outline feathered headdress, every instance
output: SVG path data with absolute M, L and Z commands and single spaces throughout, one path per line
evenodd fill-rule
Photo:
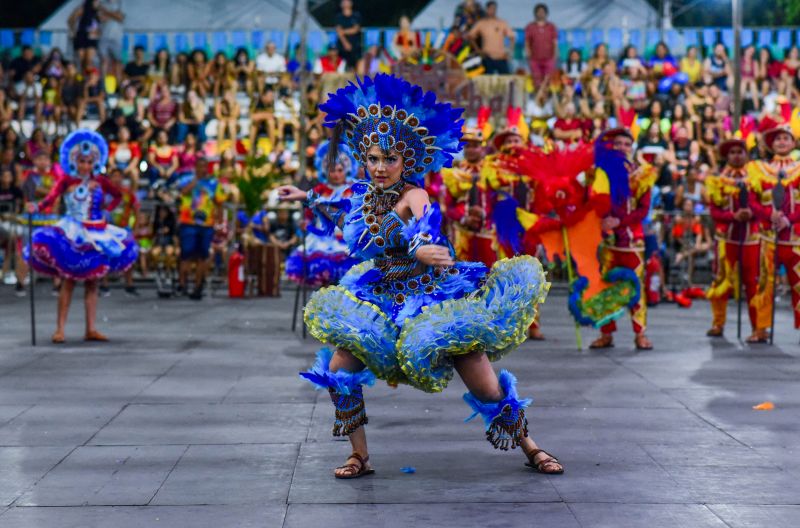
M 79 129 L 69 134 L 64 140 L 60 148 L 60 156 L 59 160 L 62 167 L 68 175 L 73 176 L 77 175 L 77 162 L 79 157 L 91 157 L 93 165 L 93 174 L 100 174 L 104 172 L 108 157 L 108 146 L 106 140 L 97 132 L 86 129 Z
M 329 159 L 329 153 L 330 141 L 325 141 L 316 149 L 314 164 L 317 171 L 317 175 L 320 182 L 327 183 L 329 170 L 333 166 L 340 164 L 344 167 L 347 181 L 355 180 L 358 171 L 357 162 L 354 158 L 351 150 L 347 145 L 339 144 L 336 149 L 335 159 Z
M 450 104 L 437 103 L 434 92 L 424 92 L 421 88 L 393 75 L 379 74 L 372 78 L 366 77 L 348 85 L 330 96 L 319 109 L 326 113 L 325 125 L 337 128 L 332 143 L 336 142 L 336 136 L 343 132 L 345 142 L 350 146 L 356 159 L 366 166 L 367 152 L 374 144 L 386 151 L 393 149 L 402 154 L 404 166 L 403 179 L 421 186 L 425 173 L 452 165 L 453 157 L 461 148 L 460 142 L 463 110 L 452 108 Z

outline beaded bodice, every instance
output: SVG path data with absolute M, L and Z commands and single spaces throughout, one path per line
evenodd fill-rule
M 102 207 L 104 194 L 100 185 L 86 181 L 74 187 L 64 194 L 64 201 L 67 215 L 79 221 L 95 221 L 103 219 L 103 214 Z
M 394 210 L 408 184 L 404 180 L 385 189 L 367 183 L 363 184 L 365 188 L 364 194 L 355 194 L 354 199 L 361 204 L 350 214 L 346 220 L 345 236 L 352 252 L 363 258 L 373 258 L 377 260 L 384 260 L 391 257 L 408 256 L 408 245 L 402 236 L 403 221 Z

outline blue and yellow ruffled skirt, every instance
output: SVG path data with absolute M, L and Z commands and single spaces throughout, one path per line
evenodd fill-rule
M 529 255 L 497 261 L 490 270 L 480 263 L 460 262 L 448 269 L 425 273 L 403 281 L 374 281 L 380 274 L 371 261 L 364 262 L 351 269 L 338 285 L 322 289 L 313 294 L 305 310 L 305 320 L 311 334 L 320 341 L 350 351 L 379 378 L 391 383 L 405 383 L 427 392 L 441 392 L 453 377 L 453 357 L 475 351 L 483 351 L 492 362 L 509 353 L 526 339 L 528 330 L 548 292 L 549 286 L 540 262 Z

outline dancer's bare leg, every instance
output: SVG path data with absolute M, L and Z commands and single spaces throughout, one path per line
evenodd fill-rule
M 96 323 L 96 318 L 98 299 L 98 281 L 85 281 L 85 293 L 84 297 L 85 305 L 86 329 L 86 334 L 89 335 L 97 332 Z
M 337 349 L 331 360 L 329 369 L 333 372 L 343 369 L 352 373 L 358 372 L 365 368 L 363 363 L 348 351 L 341 349 Z M 348 436 L 350 441 L 353 453 L 358 453 L 365 461 L 368 456 L 367 441 L 364 427 L 360 426 Z M 352 471 L 345 469 L 338 469 L 334 472 L 338 477 L 346 476 Z M 358 460 L 350 456 L 344 464 L 361 464 Z M 372 467 L 367 460 L 366 468 Z
M 53 336 L 53 342 L 64 342 L 65 326 L 75 285 L 75 281 L 71 279 L 64 279 L 60 288 L 57 310 L 57 324 L 56 331 Z
M 470 392 L 481 400 L 487 402 L 502 400 L 505 396 L 501 388 L 496 374 L 487 356 L 481 352 L 473 352 L 468 354 L 457 356 L 454 361 L 455 368 Z M 526 456 L 535 450 L 540 449 L 530 435 L 522 439 L 521 447 Z M 538 464 L 550 456 L 544 452 L 539 452 L 532 460 Z M 560 464 L 554 463 L 552 468 L 562 469 Z

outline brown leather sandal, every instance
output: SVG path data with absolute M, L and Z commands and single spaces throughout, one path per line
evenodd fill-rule
M 335 478 L 340 479 L 353 479 L 362 477 L 362 476 L 374 474 L 375 470 L 367 467 L 367 463 L 369 460 L 369 456 L 363 457 L 354 451 L 347 460 L 354 459 L 359 463 L 357 464 L 350 463 L 336 468 L 336 470 L 345 470 L 349 472 L 344 475 L 339 475 L 334 473 Z
M 749 344 L 766 344 L 769 342 L 768 333 L 765 331 L 756 331 L 752 334 L 746 338 L 745 342 Z
M 529 328 L 528 333 L 528 337 L 530 340 L 539 341 L 544 341 L 545 337 L 539 328 Z
M 706 336 L 711 337 L 723 337 L 723 329 L 724 328 L 715 326 L 711 328 L 706 332 Z
M 564 474 L 564 470 L 558 459 L 541 449 L 536 449 L 526 455 L 530 461 L 524 465 L 531 468 L 538 473 L 556 475 Z M 540 453 L 544 453 L 548 457 L 539 462 L 535 462 L 535 457 Z M 547 466 L 552 466 L 556 464 L 561 468 L 553 471 L 547 470 Z
M 65 343 L 65 336 L 63 332 L 56 331 L 53 335 L 52 334 L 51 340 L 53 344 L 61 344 Z
M 653 346 L 652 342 L 642 333 L 636 335 L 634 342 L 637 350 L 652 350 Z
M 610 348 L 614 347 L 613 339 L 613 335 L 609 334 L 603 334 L 591 343 L 589 347 L 591 349 L 597 349 Z
M 91 341 L 106 342 L 110 339 L 103 334 L 97 331 L 87 331 L 85 335 L 85 341 Z

